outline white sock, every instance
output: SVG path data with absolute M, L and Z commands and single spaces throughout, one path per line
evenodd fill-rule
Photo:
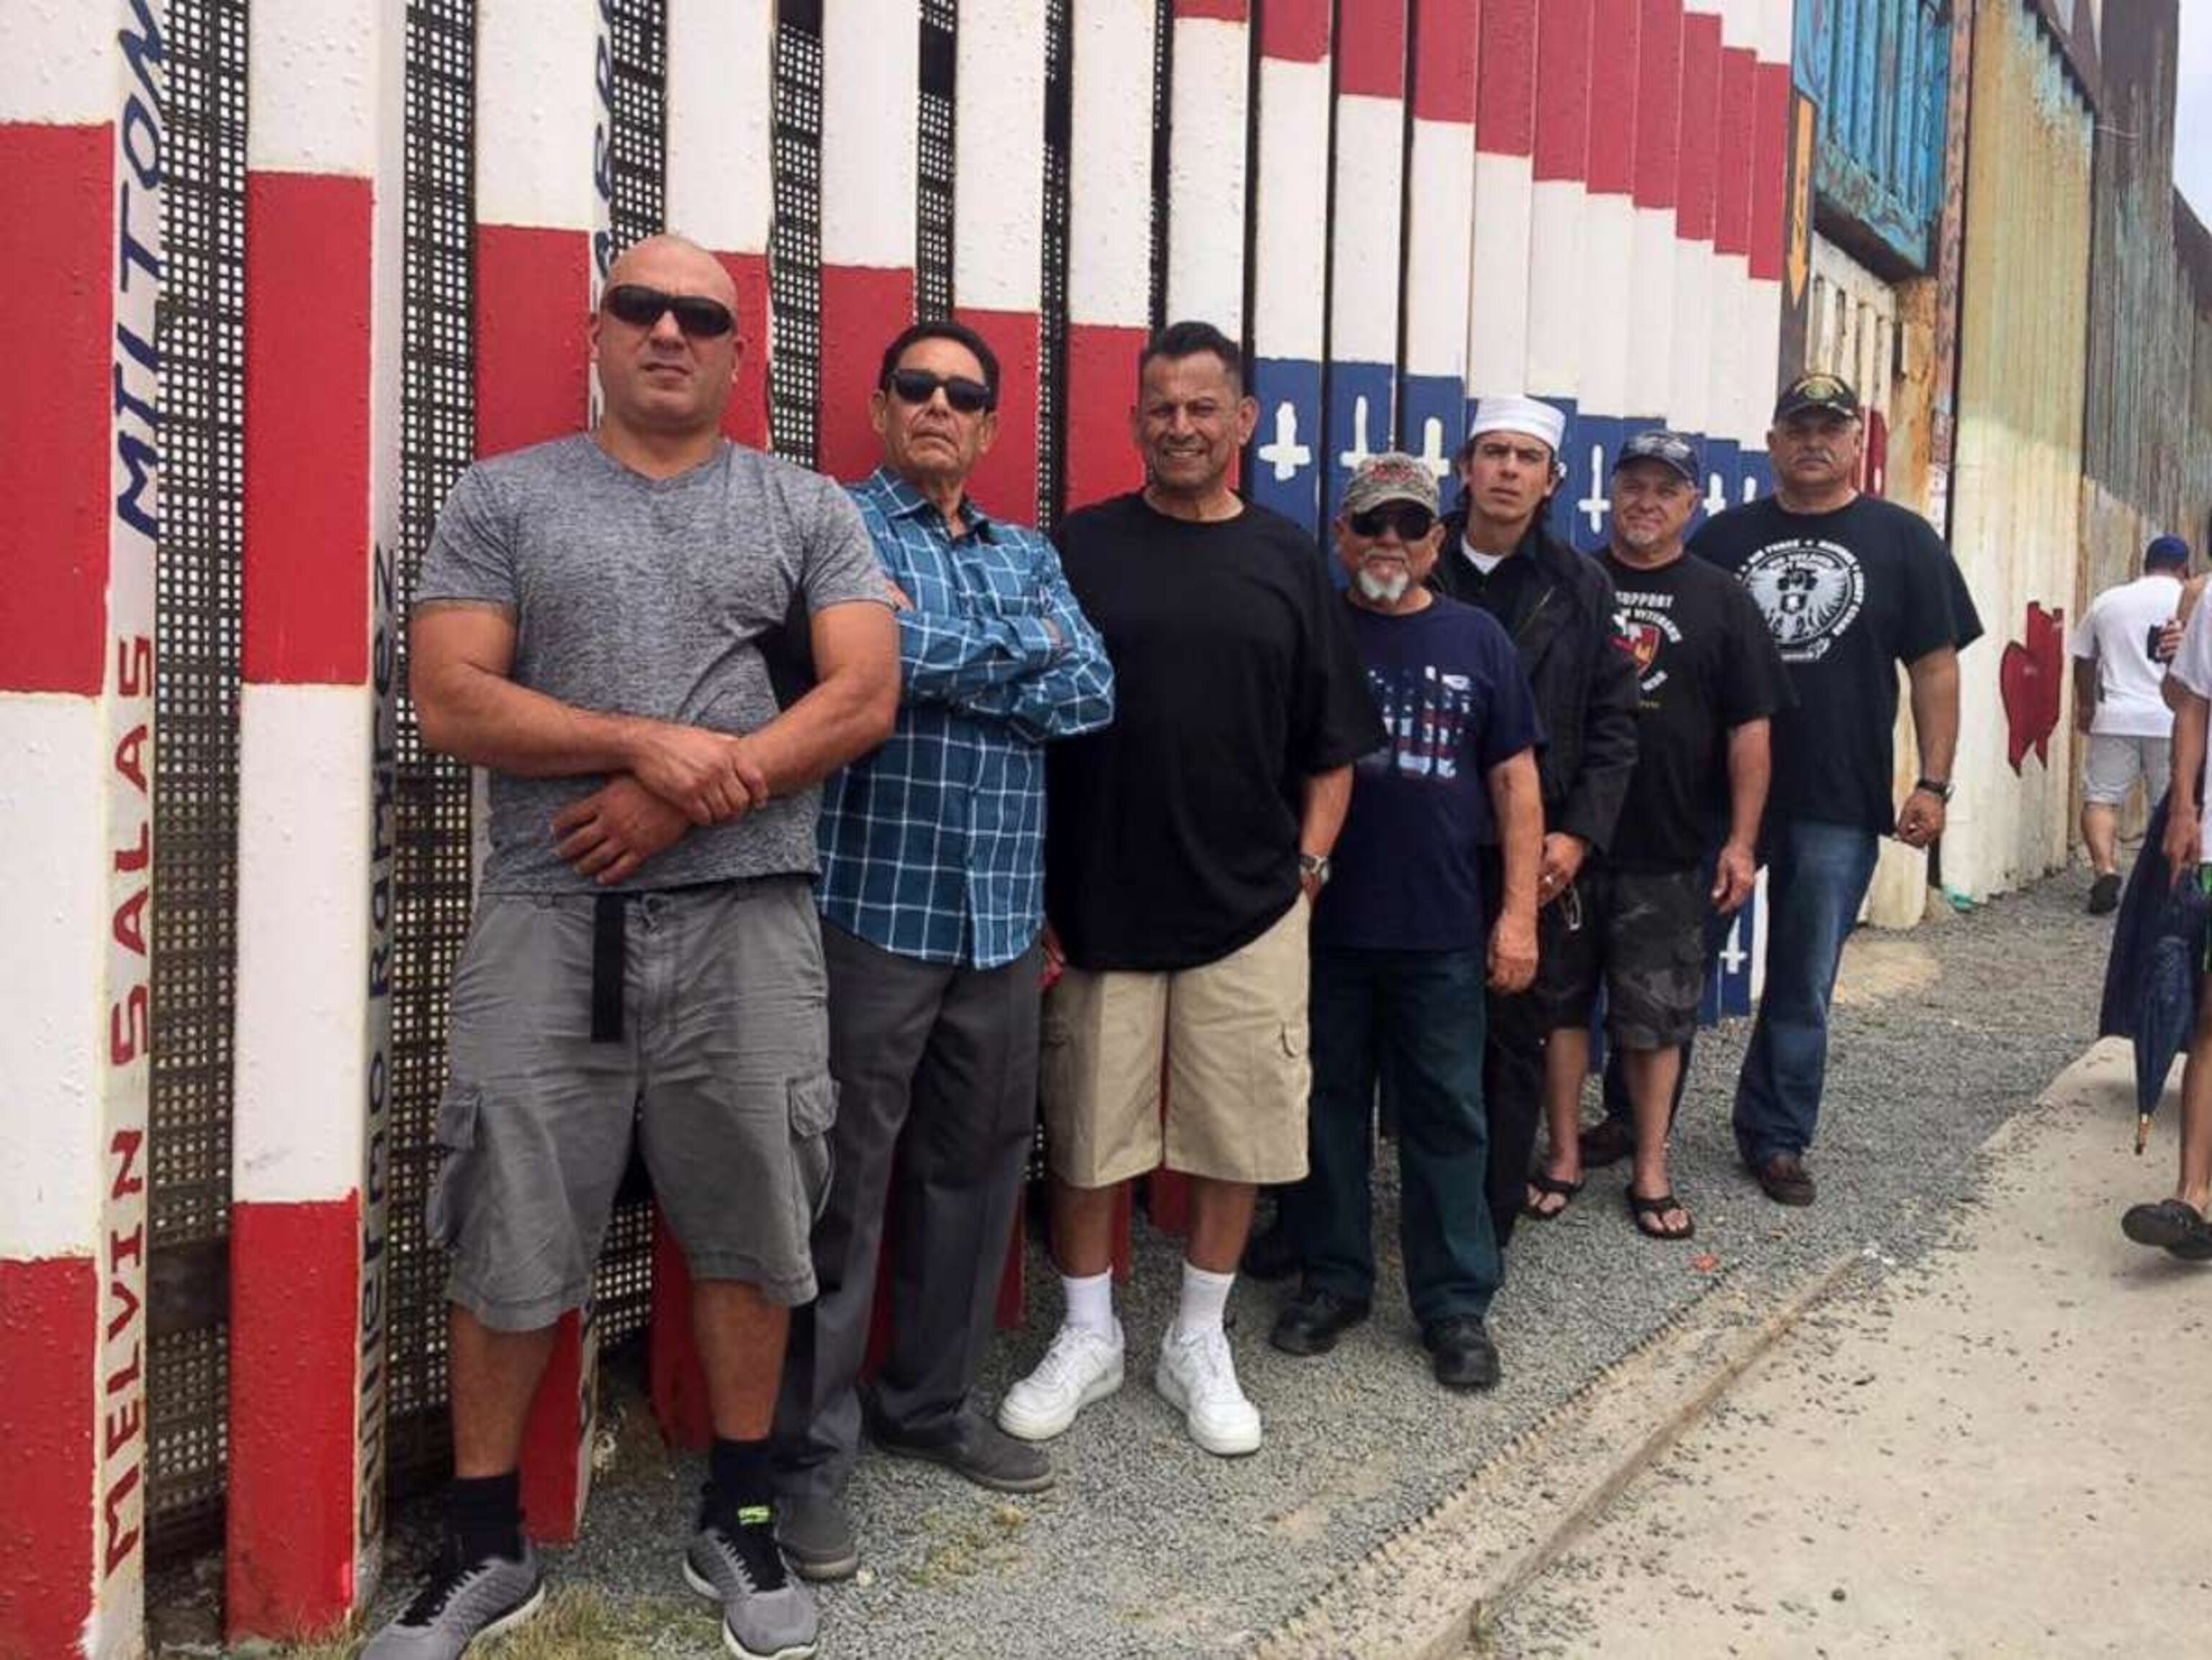
M 1094 1275 L 1081 1277 L 1061 1276 L 1066 1304 L 1066 1324 L 1110 1336 L 1115 1329 L 1112 1300 L 1112 1276 L 1110 1269 Z
M 1223 1329 L 1225 1308 L 1236 1275 L 1232 1273 L 1217 1273 L 1201 1269 L 1186 1260 L 1183 1264 L 1180 1306 L 1173 1333 L 1178 1338 Z

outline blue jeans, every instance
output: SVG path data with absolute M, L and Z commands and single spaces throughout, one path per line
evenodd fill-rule
M 1814 821 L 1784 819 L 1768 824 L 1767 935 L 1765 984 L 1735 1103 L 1734 1126 L 1740 1154 L 1753 1167 L 1779 1154 L 1801 1154 L 1812 1144 L 1824 1082 L 1828 1011 L 1844 939 L 1856 921 L 1876 862 L 1878 838 L 1867 829 Z
M 1372 1124 L 1378 1082 L 1396 1130 L 1401 1184 L 1401 1243 L 1413 1312 L 1423 1324 L 1454 1315 L 1484 1315 L 1502 1280 L 1502 1263 L 1484 1196 L 1488 1151 L 1482 1077 L 1486 967 L 1483 951 L 1401 952 L 1316 948 L 1313 953 L 1310 1012 L 1313 1064 L 1310 1174 L 1285 1192 L 1283 1209 L 1309 1285 L 1356 1301 L 1371 1301 L 1376 1276 L 1370 1183 L 1374 1143 Z

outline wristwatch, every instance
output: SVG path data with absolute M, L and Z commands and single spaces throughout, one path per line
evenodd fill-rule
M 1328 856 L 1301 852 L 1298 860 L 1301 879 L 1311 879 L 1316 889 L 1326 886 L 1331 875 L 1331 866 Z
M 1940 800 L 1948 804 L 1953 796 L 1954 786 L 1951 781 L 1941 781 L 1924 777 L 1916 779 L 1914 789 L 1916 792 L 1924 792 L 1935 795 Z

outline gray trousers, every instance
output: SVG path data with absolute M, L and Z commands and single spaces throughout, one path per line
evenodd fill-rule
M 884 951 L 826 922 L 821 930 L 829 975 L 830 1069 L 840 1087 L 830 1196 L 811 1235 L 818 1298 L 794 1312 L 775 1426 L 778 1487 L 786 1493 L 842 1493 L 856 1459 L 862 1421 L 857 1386 L 867 1349 L 878 1258 L 889 1217 L 893 1339 L 872 1392 L 882 1422 L 903 1438 L 950 1433 L 963 1409 L 991 1333 L 994 1308 L 1035 1124 L 1041 961 L 1036 945 L 1014 962 L 990 971 L 926 963 Z

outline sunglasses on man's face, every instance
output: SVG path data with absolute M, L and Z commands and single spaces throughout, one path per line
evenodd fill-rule
M 642 329 L 654 328 L 664 314 L 672 313 L 682 333 L 688 338 L 716 338 L 731 333 L 736 324 L 731 309 L 716 300 L 701 296 L 672 294 L 642 284 L 624 283 L 609 288 L 602 297 L 602 306 L 608 314 L 627 324 Z
M 976 415 L 990 409 L 995 403 L 994 395 L 987 385 L 963 376 L 941 377 L 929 371 L 910 368 L 897 368 L 889 376 L 889 390 L 903 403 L 917 407 L 927 404 L 941 387 L 951 409 L 963 415 Z
M 1401 542 L 1412 543 L 1426 536 L 1436 523 L 1436 515 L 1428 508 L 1411 502 L 1390 502 L 1348 515 L 1348 524 L 1355 534 L 1365 539 L 1376 539 L 1395 528 Z

